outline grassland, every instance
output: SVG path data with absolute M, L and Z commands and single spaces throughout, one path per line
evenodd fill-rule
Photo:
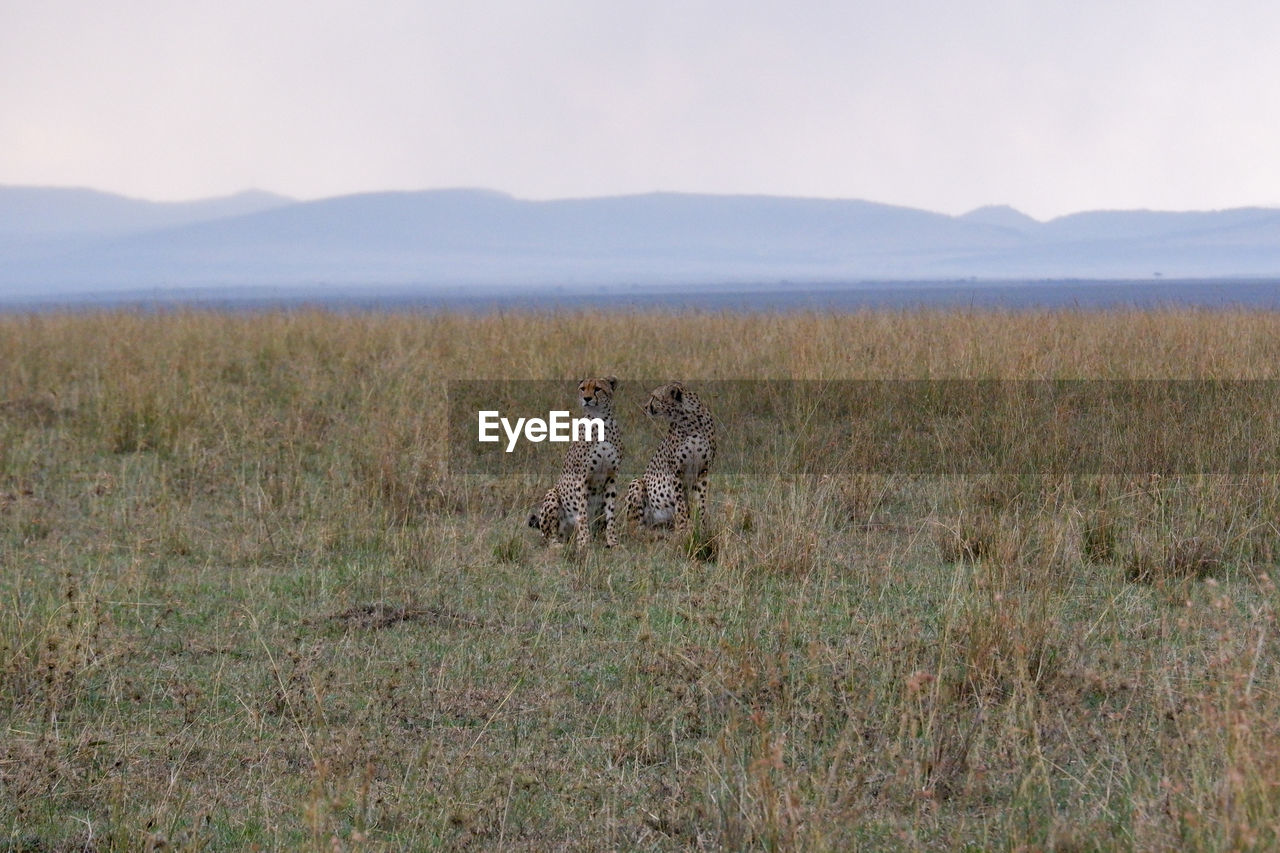
M 585 372 L 660 379 L 1275 379 L 1280 371 L 1280 314 L 1173 312 L 1136 313 L 869 313 L 840 316 L 557 314 L 386 316 L 362 314 L 102 314 L 0 317 L 0 847 L 18 850 L 327 849 L 1272 849 L 1280 844 L 1280 704 L 1275 585 L 1280 478 L 1272 474 L 1163 477 L 852 474 L 809 478 L 757 471 L 712 472 L 710 519 L 695 540 L 640 535 L 614 550 L 546 551 L 523 523 L 539 487 L 523 478 L 469 476 L 448 465 L 445 388 L 456 379 L 565 379 L 565 401 Z M 630 455 L 642 458 L 656 434 L 628 421 Z M 1263 422 L 1258 435 L 1273 441 L 1280 424 Z

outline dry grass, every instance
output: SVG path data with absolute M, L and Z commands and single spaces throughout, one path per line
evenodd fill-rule
M 637 849 L 1272 849 L 1280 842 L 1280 684 L 1275 603 L 1280 479 L 1271 474 L 1168 477 L 967 472 L 945 477 L 882 471 L 797 477 L 787 465 L 712 472 L 710 512 L 687 537 L 638 536 L 614 551 L 546 551 L 523 522 L 543 482 L 458 472 L 447 464 L 445 388 L 451 380 L 540 378 L 570 381 L 597 370 L 653 379 L 1273 379 L 1280 367 L 1280 315 L 1260 313 L 870 313 L 847 315 L 385 315 L 276 313 L 0 317 L 0 845 L 17 850 L 312 848 Z M 624 422 L 636 466 L 655 436 L 635 421 Z M 1259 421 L 1259 447 L 1274 447 L 1277 424 Z

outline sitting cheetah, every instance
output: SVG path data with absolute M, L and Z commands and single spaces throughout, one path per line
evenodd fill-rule
M 577 386 L 585 416 L 601 418 L 605 423 L 604 440 L 599 442 L 585 438 L 574 442 L 568 450 L 560 479 L 545 494 L 540 509 L 528 518 L 529 527 L 540 530 L 545 543 L 566 541 L 572 530 L 577 547 L 589 544 L 591 524 L 603 508 L 606 547 L 618 544 L 614 524 L 617 472 L 620 464 L 623 446 L 613 411 L 612 397 L 618 382 L 615 376 L 585 379 Z
M 623 504 L 627 525 L 665 526 L 672 525 L 678 530 L 686 530 L 689 526 L 691 501 L 696 500 L 700 519 L 705 517 L 708 470 L 716 452 L 715 425 L 710 412 L 695 393 L 686 390 L 679 381 L 655 389 L 651 394 L 646 409 L 648 415 L 665 417 L 669 424 L 668 433 L 648 463 L 644 475 L 630 484 Z

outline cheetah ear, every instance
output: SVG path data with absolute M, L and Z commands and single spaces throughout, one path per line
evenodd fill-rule
M 605 382 L 607 382 L 610 387 L 610 391 L 616 391 L 618 384 L 618 378 L 613 375 L 605 377 Z
M 679 402 L 682 400 L 683 394 L 683 387 L 681 383 L 675 381 L 672 385 L 671 395 L 674 401 Z

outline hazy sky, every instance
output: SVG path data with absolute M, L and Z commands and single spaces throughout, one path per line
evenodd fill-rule
M 810 2 L 575 0 L 472 2 L 421 0 L 201 0 L 0 0 L 0 183 L 88 186 L 154 199 L 193 198 L 259 187 L 307 199 L 364 190 L 481 186 L 535 199 L 668 190 L 862 198 L 957 213 L 988 203 L 1009 203 L 1041 219 L 1082 209 L 1142 207 L 1176 209 L 1280 204 L 1280 2 L 1094 0 Z

